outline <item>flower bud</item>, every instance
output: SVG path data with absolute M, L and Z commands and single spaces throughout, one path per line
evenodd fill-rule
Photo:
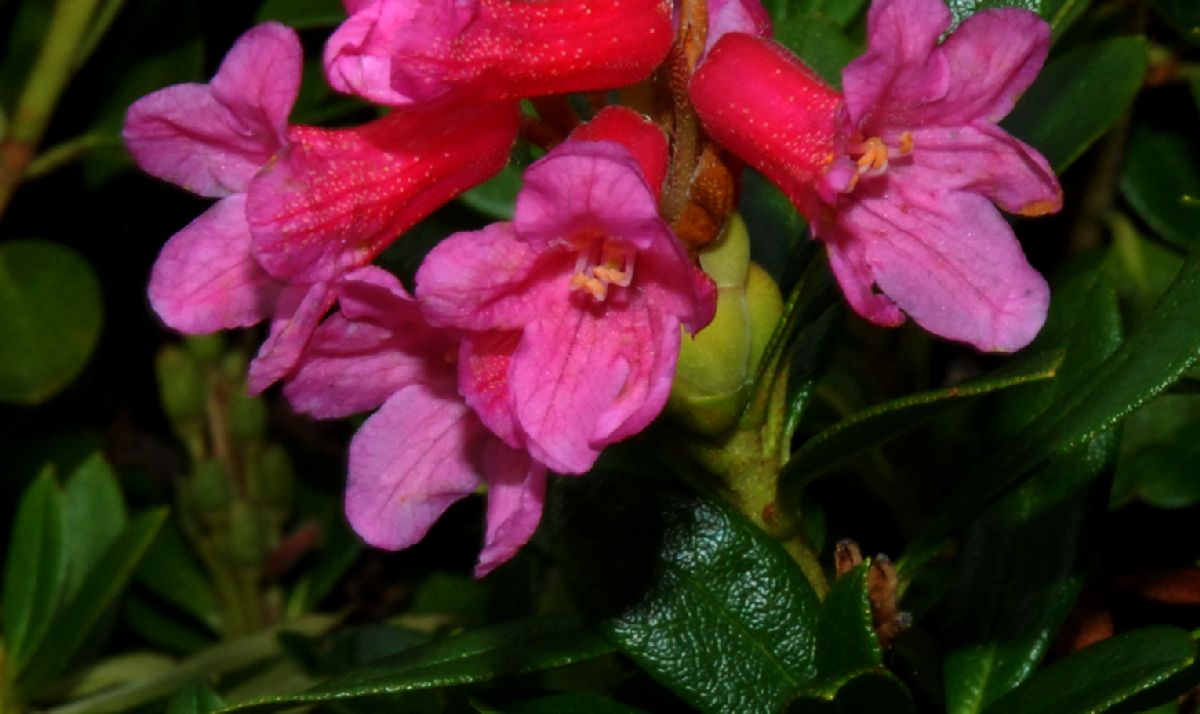
M 730 217 L 720 236 L 708 246 L 706 250 L 698 256 L 701 266 L 719 288 L 732 287 L 741 287 L 745 285 L 747 272 L 750 261 L 750 241 L 747 228 L 739 214 L 733 213 Z
M 266 432 L 267 414 L 266 408 L 261 398 L 249 396 L 239 380 L 238 386 L 233 389 L 230 395 L 227 407 L 227 423 L 230 435 L 237 441 L 244 444 L 262 440 Z
M 224 349 L 224 340 L 218 332 L 213 334 L 190 336 L 186 339 L 186 346 L 188 351 L 195 360 L 201 363 L 211 363 L 217 361 Z
M 235 487 L 232 474 L 218 461 L 210 459 L 203 459 L 195 462 L 191 476 L 185 487 L 184 493 L 187 504 L 192 513 L 206 528 L 213 529 L 222 527 L 222 522 L 235 496 Z
M 177 430 L 184 431 L 192 424 L 204 418 L 205 402 L 205 380 L 201 369 L 190 353 L 174 346 L 167 346 L 157 354 L 155 367 L 159 386 L 160 398 L 167 416 Z
M 270 547 L 269 534 L 261 516 L 253 506 L 243 501 L 235 501 L 230 510 L 230 516 L 227 547 L 227 556 L 232 563 L 240 566 L 257 567 L 265 557 Z
M 782 315 L 784 305 L 781 293 L 776 283 L 767 271 L 755 263 L 751 263 L 748 268 L 745 292 L 750 324 L 750 343 L 748 371 L 749 381 L 754 379 L 764 352 Z
M 247 480 L 252 489 L 255 503 L 282 516 L 286 516 L 291 510 L 294 499 L 294 470 L 288 451 L 278 444 L 269 444 L 253 457 L 248 464 Z

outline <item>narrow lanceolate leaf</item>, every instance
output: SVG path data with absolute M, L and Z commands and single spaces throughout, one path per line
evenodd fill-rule
M 940 609 L 949 614 L 950 649 L 944 662 L 947 714 L 975 714 L 1028 677 L 1039 664 L 1074 603 L 1082 584 L 1089 506 L 1104 500 L 1089 498 L 1089 483 L 1111 462 L 1116 441 L 1112 433 L 1104 433 L 1095 441 L 1052 461 L 1028 483 L 984 514 L 970 529 L 958 557 L 949 596 Z
M 149 547 L 166 518 L 168 510 L 161 508 L 144 513 L 133 519 L 104 552 L 84 579 L 75 595 L 56 616 L 47 634 L 46 642 L 53 645 L 41 648 L 30 662 L 23 680 L 31 688 L 45 684 L 65 669 L 86 639 L 92 628 L 127 585 L 138 563 Z
M 71 598 L 105 551 L 126 527 L 128 517 L 121 489 L 111 468 L 98 452 L 85 460 L 64 484 L 64 519 L 71 527 L 65 531 L 67 552 L 69 556 L 68 579 L 65 596 Z
M 1174 383 L 1200 356 L 1200 326 L 1194 317 L 1200 313 L 1200 250 L 1188 257 L 1176 278 L 1149 316 L 1116 351 L 1078 380 L 1076 389 L 1060 394 L 1050 406 L 998 450 L 949 501 L 942 516 L 912 543 L 900 566 L 906 570 L 927 561 L 943 545 L 946 539 L 971 522 L 982 510 L 1021 483 L 1030 471 L 1055 453 L 1064 452 L 1087 441 L 1107 429 Z
M 815 678 L 817 599 L 809 583 L 789 556 L 760 530 L 724 506 L 671 485 L 652 474 L 596 472 L 583 479 L 560 484 L 561 507 L 552 511 L 555 542 L 560 544 L 573 588 L 613 641 L 645 671 L 703 712 L 777 713 L 795 691 Z
M 867 582 L 870 563 L 865 562 L 838 579 L 823 603 L 818 622 L 816 659 L 817 681 L 805 694 L 832 700 L 843 685 L 857 676 L 882 666 L 882 648 L 875 633 Z
M 572 618 L 549 617 L 504 624 L 454 635 L 433 643 L 412 648 L 333 678 L 314 688 L 301 693 L 254 700 L 227 707 L 222 712 L 283 710 L 306 704 L 348 700 L 448 686 L 468 684 L 521 675 L 575 663 L 610 653 L 615 649 L 601 637 Z
M 1002 124 L 1010 133 L 1036 147 L 1057 171 L 1062 171 L 1073 162 L 1094 142 L 1103 135 L 1125 111 L 1140 88 L 1146 67 L 1146 41 L 1139 37 L 1119 37 L 1079 48 L 1049 63 Z
M 8 674 L 15 678 L 38 649 L 49 627 L 66 581 L 67 555 L 65 546 L 62 495 L 53 478 L 51 471 L 48 467 L 25 491 L 18 505 L 7 556 L 3 589 L 4 636 Z
M 1090 714 L 1104 711 L 1163 681 L 1192 664 L 1196 658 L 1196 647 L 1190 634 L 1182 629 L 1164 626 L 1152 626 L 1124 633 L 1090 646 L 1037 672 L 1024 683 L 985 709 L 985 714 Z
M 1200 171 L 1194 157 L 1200 154 L 1200 142 L 1193 131 L 1191 136 L 1181 132 L 1158 127 L 1147 121 L 1137 122 L 1132 129 L 1126 162 L 1120 185 L 1122 193 L 1143 220 L 1161 237 L 1177 245 L 1187 248 L 1200 242 Z
M 497 714 L 645 714 L 644 711 L 616 701 L 589 694 L 563 694 L 528 700 L 495 708 L 480 709 L 480 711 L 493 712 Z
M 954 387 L 926 392 L 897 399 L 863 410 L 816 435 L 794 452 L 781 473 L 779 487 L 785 501 L 795 502 L 804 487 L 815 478 L 867 449 L 876 447 L 907 432 L 940 415 L 975 398 L 1002 390 L 1053 378 L 1065 355 L 1060 351 L 1050 351 L 1021 360 L 994 373 Z
M 224 706 L 224 702 L 205 681 L 197 681 L 179 692 L 171 699 L 166 710 L 166 714 L 209 714 L 216 711 Z

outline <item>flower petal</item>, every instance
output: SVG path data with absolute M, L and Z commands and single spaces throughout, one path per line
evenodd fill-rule
M 429 102 L 468 103 L 598 90 L 628 85 L 645 78 L 666 54 L 672 39 L 669 5 L 659 0 L 626 0 L 620 3 L 599 3 L 588 0 L 561 0 L 550 5 L 532 2 L 461 0 L 383 0 L 364 6 L 332 35 L 324 53 L 326 70 L 332 87 L 381 103 L 399 107 Z
M 334 303 L 335 294 L 327 283 L 316 283 L 309 285 L 298 284 L 287 287 L 280 295 L 271 324 L 270 333 L 250 365 L 248 377 L 248 392 L 253 395 L 259 394 L 294 369 L 321 319 Z
M 148 292 L 152 308 L 168 326 L 185 333 L 200 334 L 255 324 L 271 315 L 282 285 L 261 269 L 250 253 L 251 239 L 245 217 L 245 195 L 235 195 L 217 202 L 167 242 L 153 267 Z
M 524 174 L 524 186 L 517 197 L 514 212 L 514 225 L 521 239 L 529 242 L 534 250 L 542 251 L 555 246 L 566 245 L 572 235 L 582 232 L 599 232 L 641 249 L 650 245 L 661 232 L 665 224 L 658 211 L 658 205 L 637 161 L 624 146 L 611 142 L 564 142 L 529 167 Z
M 644 178 L 658 199 L 667 172 L 668 150 L 666 137 L 661 129 L 644 115 L 622 106 L 610 106 L 604 108 L 589 121 L 572 130 L 567 140 L 590 141 L 608 141 L 617 143 L 629 150 L 641 169 Z
M 541 293 L 545 290 L 554 290 L 565 295 L 568 256 L 543 258 L 526 242 L 517 237 L 511 223 L 494 223 L 478 231 L 453 234 L 434 247 L 427 255 L 416 275 L 416 292 L 423 311 L 431 323 L 473 330 L 519 329 L 541 309 Z
M 914 149 L 911 155 L 911 169 L 900 163 L 894 169 L 898 179 L 945 190 L 966 190 L 984 195 L 1007 211 L 1029 215 L 1039 215 L 1055 212 L 1062 207 L 1062 191 L 1053 170 L 1039 152 L 991 124 L 977 122 L 968 125 L 950 128 L 928 127 L 913 132 Z
M 335 313 L 321 324 L 313 334 L 295 371 L 287 380 L 283 392 L 296 411 L 321 419 L 338 418 L 375 409 L 402 388 L 411 384 L 426 384 L 438 378 L 429 374 L 430 363 L 423 354 L 406 349 L 403 339 L 391 330 L 369 322 L 348 320 L 342 313 Z
M 806 215 L 815 215 L 819 203 L 812 186 L 835 155 L 835 114 L 842 97 L 788 51 L 773 42 L 742 34 L 727 34 L 714 46 L 691 80 L 689 94 L 707 133 L 721 145 L 760 171 L 779 186 Z
M 706 40 L 706 51 L 710 50 L 721 37 L 728 33 L 742 33 L 755 36 L 770 38 L 772 31 L 771 17 L 760 0 L 708 0 L 708 28 Z
M 946 57 L 935 50 L 939 38 L 952 21 L 950 11 L 942 0 L 875 0 L 868 13 L 868 51 L 848 64 L 842 73 L 845 103 L 850 123 L 868 136 L 878 133 L 878 124 L 916 126 L 923 106 L 947 96 L 952 78 Z
M 996 123 L 1010 112 L 1016 100 L 1034 80 L 1043 65 L 1050 46 L 1051 32 L 1049 24 L 1033 12 L 1018 8 L 998 8 L 978 12 L 962 23 L 946 40 L 937 51 L 944 55 L 950 74 L 950 89 L 942 100 L 927 108 L 920 116 L 922 123 L 951 126 L 981 119 Z
M 661 410 L 670 387 L 678 346 L 677 324 L 673 336 L 674 353 L 657 332 L 662 323 L 648 312 L 644 301 L 631 291 L 627 291 L 628 303 L 620 307 L 611 298 L 599 313 L 566 299 L 548 304 L 544 315 L 527 326 L 510 368 L 510 388 L 517 418 L 528 439 L 527 448 L 533 457 L 559 473 L 582 473 L 591 468 L 603 447 L 615 440 L 613 433 L 627 434 L 640 429 Z
M 397 112 L 354 129 L 291 128 L 288 149 L 251 183 L 247 208 L 257 258 L 268 272 L 298 282 L 323 282 L 369 262 L 401 233 L 461 192 L 495 174 L 505 165 L 520 122 L 515 102 L 432 112 Z
M 291 30 L 273 22 L 253 28 L 242 36 L 231 49 L 211 85 L 185 84 L 170 86 L 139 99 L 127 112 L 122 138 L 141 169 L 203 196 L 220 197 L 245 191 L 252 177 L 282 145 L 286 122 L 299 87 L 301 60 L 299 41 Z
M 524 451 L 512 449 L 492 438 L 483 446 L 483 459 L 488 485 L 487 527 L 484 545 L 474 572 L 475 578 L 482 578 L 509 559 L 532 537 L 540 521 L 544 502 L 546 483 L 546 468 L 529 457 Z
M 469 334 L 464 338 L 459 351 L 458 389 L 466 403 L 474 410 L 486 427 L 511 448 L 521 448 L 524 438 L 517 425 L 509 387 L 509 374 L 512 358 L 520 340 L 521 332 L 493 330 L 485 332 Z
M 923 187 L 895 182 L 886 192 L 857 200 L 838 216 L 839 241 L 860 241 L 862 259 L 880 290 L 924 328 L 943 337 L 966 342 L 983 351 L 1016 351 L 1032 340 L 1045 320 L 1050 295 L 1046 282 L 1027 262 L 1009 226 L 986 198 L 969 192 L 926 192 Z
M 419 541 L 437 519 L 451 504 L 474 491 L 481 481 L 473 457 L 485 433 L 470 411 L 455 394 L 436 391 L 425 385 L 411 385 L 400 390 L 363 424 L 351 443 L 349 457 L 349 475 L 345 506 L 347 518 L 354 529 L 369 544 L 380 548 L 403 549 Z

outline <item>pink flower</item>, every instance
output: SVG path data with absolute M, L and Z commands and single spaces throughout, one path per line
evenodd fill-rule
M 547 470 L 521 449 L 510 447 L 486 429 L 456 390 L 458 342 L 450 333 L 431 327 L 394 276 L 370 265 L 347 274 L 337 287 L 340 310 L 324 321 L 312 336 L 302 361 L 285 385 L 285 394 L 298 410 L 320 418 L 335 418 L 379 408 L 361 427 L 350 445 L 349 476 L 345 507 L 350 524 L 372 546 L 400 550 L 418 542 L 449 505 L 488 484 L 488 506 L 485 542 L 474 574 L 480 578 L 511 557 L 532 535 L 541 517 Z
M 247 326 L 271 318 L 270 334 L 250 368 L 249 390 L 258 393 L 293 368 L 310 334 L 335 301 L 332 286 L 343 272 L 368 263 L 398 234 L 465 189 L 491 176 L 505 165 L 520 122 L 515 101 L 432 112 L 394 114 L 359 127 L 337 130 L 288 125 L 287 119 L 299 87 L 302 53 L 294 31 L 270 22 L 250 30 L 236 42 L 209 85 L 191 84 L 171 86 L 140 99 L 128 111 L 123 136 L 134 158 L 147 171 L 201 195 L 222 199 L 167 242 L 152 272 L 149 289 L 151 305 L 168 326 L 191 334 Z
M 772 25 L 770 16 L 760 0 L 708 0 L 706 9 L 708 18 L 705 48 L 706 52 L 711 49 L 720 38 L 728 33 L 741 33 L 764 37 L 770 37 L 772 33 Z M 682 0 L 675 0 L 674 5 L 677 23 Z
M 694 333 L 712 319 L 715 293 L 658 213 L 657 188 L 647 183 L 645 166 L 665 167 L 666 142 L 658 128 L 641 118 L 628 122 L 629 110 L 609 109 L 599 123 L 610 128 L 609 140 L 582 139 L 576 134 L 528 168 L 516 205 L 514 221 L 451 236 L 429 253 L 417 276 L 417 296 L 431 323 L 467 330 L 460 356 L 460 391 L 487 425 L 511 446 L 524 444 L 535 459 L 564 474 L 588 471 L 605 446 L 641 431 L 661 412 L 669 392 L 678 355 L 681 323 Z
M 354 14 L 328 39 L 324 59 L 329 83 L 340 92 L 355 94 L 382 105 L 401 106 L 432 102 L 480 102 L 613 88 L 643 80 L 665 55 L 671 43 L 670 4 L 665 0 L 624 0 L 620 2 L 588 0 L 558 0 L 554 2 L 531 2 L 527 0 L 375 0 L 347 4 Z
M 906 313 L 930 332 L 990 351 L 1013 351 L 1029 343 L 1043 324 L 1049 300 L 1047 284 L 1027 262 L 1010 228 L 993 205 L 1024 215 L 1041 215 L 1061 208 L 1061 189 L 1043 156 L 995 126 L 1039 71 L 1048 49 L 1050 28 L 1033 13 L 1016 9 L 987 10 L 970 17 L 939 46 L 938 39 L 949 26 L 951 14 L 940 0 L 877 0 L 868 14 L 868 51 L 845 68 L 843 102 L 809 70 L 775 44 L 734 34 L 721 40 L 693 79 L 691 97 L 710 135 L 780 184 L 828 247 L 832 268 L 854 310 L 881 325 L 898 325 Z

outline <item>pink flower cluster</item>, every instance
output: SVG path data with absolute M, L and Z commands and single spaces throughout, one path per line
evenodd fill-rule
M 481 576 L 509 558 L 530 538 L 540 519 L 547 472 L 586 473 L 606 446 L 640 432 L 661 413 L 671 388 L 683 329 L 694 334 L 714 318 L 714 287 L 660 213 L 660 196 L 673 154 L 661 126 L 626 107 L 604 107 L 526 169 L 512 220 L 449 236 L 429 253 L 416 276 L 415 297 L 373 261 L 387 245 L 438 207 L 504 168 L 522 125 L 520 100 L 622 88 L 648 78 L 677 40 L 672 5 L 660 0 L 344 0 L 349 17 L 328 39 L 323 60 L 330 86 L 388 108 L 381 118 L 360 126 L 332 129 L 288 124 L 300 83 L 302 51 L 294 31 L 269 22 L 239 38 L 210 83 L 171 86 L 141 99 L 129 109 L 123 137 L 141 168 L 217 203 L 167 241 L 150 277 L 150 304 L 168 326 L 190 334 L 270 322 L 269 336 L 251 365 L 248 385 L 256 394 L 279 380 L 295 409 L 322 419 L 374 410 L 351 443 L 346 513 L 357 532 L 373 545 L 399 549 L 417 542 L 451 503 L 487 485 L 487 533 L 476 573 Z M 938 45 L 950 18 L 939 0 L 878 0 L 870 11 L 868 52 L 846 69 L 844 98 L 769 40 L 770 20 L 757 0 L 708 0 L 706 58 L 689 85 L 692 101 L 712 138 L 781 185 L 827 245 L 835 272 L 855 310 L 875 323 L 899 324 L 905 311 L 930 331 L 986 349 L 1015 350 L 1030 340 L 1044 318 L 1048 292 L 990 202 L 1028 215 L 1058 208 L 1058 185 L 1040 155 L 994 127 L 1041 65 L 1049 35 L 1030 12 L 982 12 Z

